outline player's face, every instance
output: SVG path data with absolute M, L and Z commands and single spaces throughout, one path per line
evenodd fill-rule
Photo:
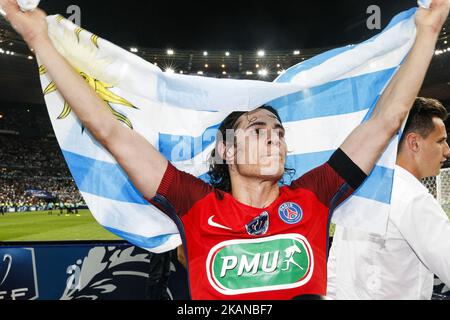
M 424 177 L 434 176 L 438 175 L 441 168 L 446 159 L 450 157 L 450 150 L 448 145 L 446 141 L 447 137 L 445 125 L 443 121 L 438 118 L 434 118 L 433 121 L 435 127 L 433 131 L 429 134 L 427 138 L 421 141 L 420 158 L 420 164 L 419 162 L 421 176 Z
M 287 149 L 285 139 L 285 130 L 279 120 L 270 111 L 263 109 L 257 109 L 255 111 L 245 114 L 238 120 L 237 129 L 235 133 L 236 140 L 235 161 L 236 167 L 240 174 L 245 176 L 260 177 L 262 176 L 271 179 L 280 179 L 284 172 L 284 168 Z

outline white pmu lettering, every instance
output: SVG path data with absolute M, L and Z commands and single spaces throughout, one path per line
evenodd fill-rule
M 367 8 L 367 14 L 372 14 L 367 20 L 366 26 L 367 25 L 368 30 L 373 30 L 375 29 L 380 30 L 381 28 L 381 10 L 379 6 L 375 5 L 372 5 Z
M 257 274 L 260 259 L 260 255 L 259 253 L 254 256 L 255 257 L 251 260 L 250 264 L 248 263 L 247 256 L 243 255 L 241 259 L 241 262 L 239 266 L 238 273 L 237 275 L 240 276 L 243 274 L 244 268 L 247 273 Z
M 72 14 L 69 18 L 68 16 L 68 20 L 79 26 L 81 26 L 81 10 L 79 6 L 75 5 L 70 5 L 67 9 L 67 14 Z
M 221 272 L 220 277 L 223 278 L 228 270 L 232 270 L 237 266 L 238 260 L 236 256 L 227 256 L 229 257 L 225 257 L 221 258 L 223 259 L 222 269 Z
M 277 269 L 279 260 L 279 251 L 272 252 L 267 252 L 262 255 L 262 264 L 261 261 L 261 254 L 259 253 L 254 255 L 254 256 L 249 262 L 249 258 L 245 255 L 242 255 L 239 260 L 236 256 L 228 256 L 222 258 L 223 262 L 220 277 L 223 278 L 227 272 L 234 269 L 239 265 L 238 269 L 237 276 L 243 276 L 244 271 L 251 274 L 256 274 L 261 266 L 262 272 L 268 273 L 272 273 Z
M 270 252 L 266 252 L 263 256 L 262 271 L 268 273 L 274 272 L 276 269 L 278 265 L 279 253 L 279 251 L 275 251 L 273 255 L 271 267 L 268 267 L 268 263 L 270 254 Z

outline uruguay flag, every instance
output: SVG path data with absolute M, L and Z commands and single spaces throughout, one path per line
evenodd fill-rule
M 358 45 L 347 46 L 326 52 L 292 67 L 273 82 L 209 78 L 196 76 L 163 73 L 158 67 L 71 23 L 60 16 L 48 16 L 49 34 L 55 46 L 106 103 L 117 120 L 141 134 L 178 168 L 207 180 L 208 156 L 214 147 L 215 133 L 221 121 L 231 112 L 237 110 L 251 110 L 263 104 L 271 105 L 278 110 L 286 128 L 286 139 L 290 153 L 287 159 L 287 166 L 296 169 L 296 178 L 327 160 L 354 128 L 369 117 L 383 91 L 413 46 L 416 30 L 414 8 L 396 16 L 385 30 L 378 35 Z M 46 72 L 45 67 L 40 65 L 41 82 L 52 124 L 65 159 L 78 187 L 95 218 L 105 228 L 135 245 L 153 252 L 163 252 L 177 247 L 181 242 L 177 227 L 173 221 L 143 198 L 111 155 L 83 127 Z M 367 181 L 344 203 L 334 212 L 334 223 L 382 234 L 386 229 L 398 140 L 396 136 L 385 151 Z

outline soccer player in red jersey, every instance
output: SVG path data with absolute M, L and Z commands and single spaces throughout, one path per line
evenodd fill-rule
M 326 265 L 328 226 L 332 210 L 360 185 L 406 117 L 421 86 L 433 54 L 437 38 L 450 9 L 450 0 L 434 0 L 430 10 L 419 8 L 416 18 L 417 38 L 412 51 L 381 97 L 371 118 L 356 128 L 325 164 L 307 173 L 288 186 L 280 187 L 278 183 L 285 171 L 284 166 L 287 151 L 283 126 L 276 112 L 268 107 L 259 108 L 251 112 L 233 113 L 222 123 L 220 131 L 225 134 L 227 129 L 234 129 L 231 139 L 217 139 L 212 166 L 212 186 L 192 176 L 178 170 L 163 157 L 152 145 L 136 132 L 120 124 L 105 107 L 104 103 L 54 48 L 48 37 L 44 13 L 40 10 L 22 14 L 14 0 L 0 0 L 0 4 L 11 23 L 38 56 L 61 93 L 88 130 L 116 159 L 142 194 L 174 219 L 181 219 L 180 229 L 186 248 L 191 296 L 195 299 L 289 299 L 305 294 L 326 295 Z

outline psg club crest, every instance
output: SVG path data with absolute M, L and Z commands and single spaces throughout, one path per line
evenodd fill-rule
M 285 223 L 290 224 L 295 224 L 301 221 L 303 216 L 303 212 L 301 208 L 298 204 L 291 202 L 287 202 L 282 204 L 279 208 L 278 212 L 280 217 Z
M 246 226 L 247 233 L 250 235 L 256 236 L 265 234 L 267 232 L 269 225 L 269 217 L 268 212 L 264 211 L 264 212 L 254 219 L 249 223 Z

